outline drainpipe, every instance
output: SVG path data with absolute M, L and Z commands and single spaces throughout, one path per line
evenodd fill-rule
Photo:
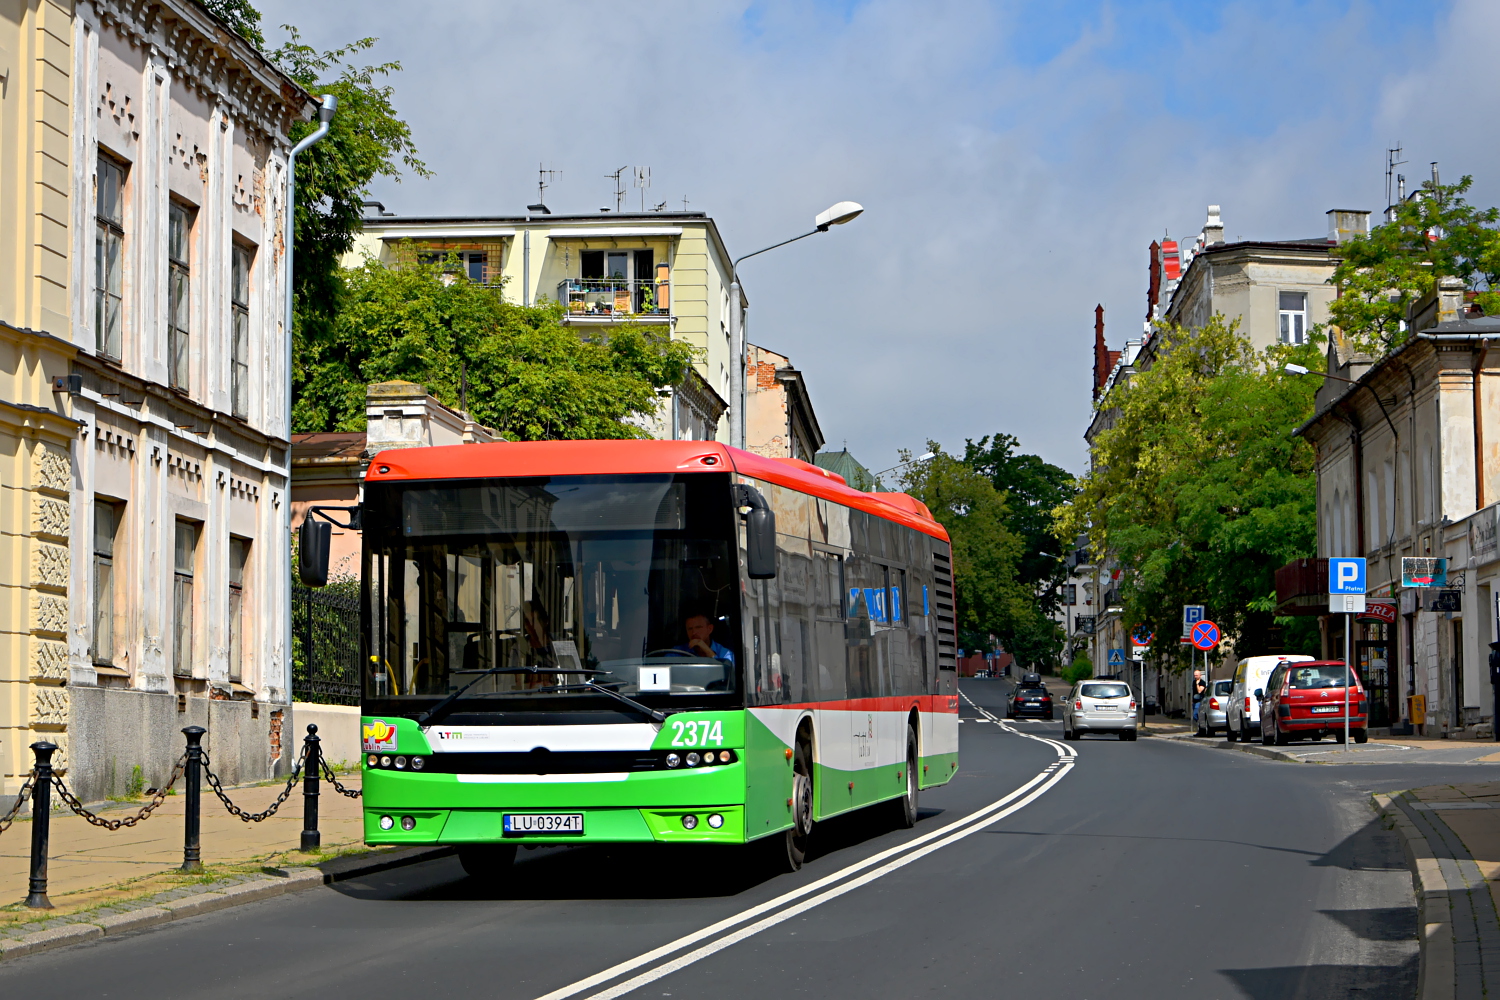
M 523 306 L 531 306 L 530 270 L 531 250 L 531 234 L 529 229 L 523 233 Z
M 1473 426 L 1476 498 L 1476 511 L 1486 507 L 1486 488 L 1484 462 L 1484 447 L 1481 378 L 1488 350 L 1488 340 L 1480 340 L 1480 349 L 1472 373 Z
M 283 609 L 285 617 L 283 634 L 285 654 L 284 667 L 284 689 L 289 705 L 292 700 L 292 569 L 290 563 L 292 463 L 293 345 L 294 302 L 293 265 L 295 221 L 295 160 L 299 154 L 326 136 L 337 107 L 337 96 L 329 94 L 321 98 L 318 128 L 295 145 L 288 154 L 285 213 L 283 227 L 283 241 L 285 249 L 285 304 L 284 321 L 286 392 L 284 417 L 288 439 L 282 517 L 287 543 L 287 565 Z

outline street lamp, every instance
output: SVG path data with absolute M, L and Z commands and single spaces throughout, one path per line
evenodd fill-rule
M 746 445 L 745 407 L 746 403 L 746 369 L 747 359 L 744 341 L 741 289 L 737 271 L 739 264 L 749 258 L 828 230 L 833 226 L 848 223 L 865 211 L 857 202 L 841 201 L 815 216 L 815 229 L 745 255 L 733 261 L 730 290 L 730 335 L 736 362 L 731 373 L 732 379 L 731 393 L 734 400 L 734 416 L 731 435 L 735 446 L 744 449 Z
M 281 523 L 286 531 L 286 554 L 289 561 L 284 577 L 286 592 L 283 608 L 285 617 L 283 633 L 285 647 L 284 677 L 285 693 L 289 703 L 292 699 L 292 605 L 291 528 L 293 365 L 293 334 L 294 312 L 293 259 L 295 222 L 295 162 L 298 155 L 327 135 L 339 101 L 336 95 L 328 94 L 321 97 L 318 115 L 318 128 L 298 142 L 287 155 L 286 200 L 283 218 L 283 241 L 285 249 L 285 279 L 284 328 L 285 352 L 285 427 L 288 437 Z
M 1312 371 L 1303 366 L 1292 363 L 1285 363 L 1283 369 L 1286 373 L 1299 376 L 1311 374 L 1329 379 L 1333 379 L 1357 386 L 1363 384 L 1370 392 L 1380 410 L 1394 437 L 1399 441 L 1399 435 L 1386 409 L 1384 402 L 1370 385 L 1326 372 Z
M 879 477 L 909 465 L 925 462 L 935 457 L 935 452 L 929 451 L 921 456 L 908 460 L 881 472 L 874 474 L 874 478 L 879 482 Z

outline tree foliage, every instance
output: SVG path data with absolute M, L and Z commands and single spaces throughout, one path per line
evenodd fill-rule
M 1330 279 L 1340 292 L 1330 308 L 1331 321 L 1351 337 L 1356 349 L 1379 356 L 1398 346 L 1406 337 L 1403 323 L 1412 304 L 1435 289 L 1442 277 L 1458 277 L 1478 292 L 1477 299 L 1486 315 L 1500 315 L 1500 232 L 1496 228 L 1500 210 L 1473 207 L 1464 198 L 1472 179 L 1466 175 L 1455 185 L 1424 183 L 1422 189 L 1396 208 L 1396 219 L 1374 227 L 1369 234 L 1354 237 L 1331 251 L 1341 259 Z
M 1020 441 L 1012 435 L 998 433 L 965 443 L 963 463 L 988 478 L 996 490 L 1006 495 L 1009 512 L 1006 525 L 1022 540 L 1023 550 L 1017 568 L 1018 580 L 1032 589 L 1043 613 L 1051 613 L 1058 605 L 1057 586 L 1065 579 L 1066 571 L 1059 557 L 1057 542 L 1052 533 L 1053 511 L 1071 499 L 1075 492 L 1074 477 L 1066 470 L 1046 462 L 1037 455 L 1018 453 Z
M 1311 445 L 1291 432 L 1310 416 L 1319 379 L 1284 375 L 1287 361 L 1321 371 L 1324 357 L 1315 343 L 1254 350 L 1246 337 L 1216 314 L 1200 331 L 1160 327 L 1153 363 L 1110 393 L 1100 406 L 1114 410 L 1114 423 L 1094 441 L 1092 470 L 1080 480 L 1076 500 L 1058 509 L 1054 529 L 1059 540 L 1087 532 L 1095 558 L 1112 557 L 1121 570 L 1121 593 L 1127 622 L 1166 638 L 1179 633 L 1182 604 L 1202 604 L 1243 655 L 1273 646 L 1274 571 L 1292 559 L 1316 554 L 1314 453 Z M 1311 619 L 1282 619 L 1288 651 L 1301 651 Z M 1165 662 L 1186 660 L 1174 643 L 1158 641 L 1152 652 Z
M 315 95 L 337 96 L 339 105 L 325 137 L 298 155 L 296 170 L 294 309 L 298 350 L 310 342 L 329 335 L 343 296 L 340 260 L 352 247 L 372 180 L 385 176 L 399 181 L 404 169 L 421 177 L 431 174 L 418 156 L 408 124 L 395 111 L 393 89 L 385 80 L 402 68 L 397 61 L 362 66 L 353 60 L 376 45 L 376 38 L 362 38 L 340 48 L 320 52 L 303 42 L 295 26 L 283 25 L 289 39 L 269 55 L 296 82 Z M 298 141 L 317 127 L 315 122 L 299 122 L 292 127 L 291 140 Z
M 512 440 L 644 437 L 646 433 L 629 421 L 656 410 L 658 387 L 681 383 L 694 356 L 693 347 L 642 327 L 623 323 L 599 339 L 586 340 L 564 325 L 557 305 L 526 307 L 503 301 L 498 288 L 482 286 L 450 272 L 457 262 L 422 262 L 406 247 L 393 268 L 372 259 L 344 274 L 344 301 L 326 337 L 310 342 L 297 357 L 294 426 L 298 431 L 358 431 L 365 427 L 365 385 L 374 381 L 405 380 L 421 384 L 446 405 L 460 406 L 460 381 L 467 381 L 467 406 L 474 419 Z
M 261 13 L 247 0 L 199 0 L 200 5 L 220 20 L 228 27 L 257 48 L 263 48 L 266 42 L 260 28 Z
M 1025 541 L 1010 526 L 1012 515 L 1010 498 L 995 488 L 989 476 L 943 450 L 936 442 L 927 442 L 934 455 L 929 461 L 907 465 L 899 487 L 923 502 L 951 536 L 960 644 L 967 648 L 983 648 L 990 634 L 996 635 L 1021 663 L 1052 663 L 1061 644 L 1061 634 L 1055 623 L 1038 614 L 1035 597 L 1019 577 L 1019 567 L 1025 552 Z

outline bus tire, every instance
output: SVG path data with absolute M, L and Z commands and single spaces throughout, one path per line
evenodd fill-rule
M 894 802 L 895 817 L 898 828 L 907 829 L 914 827 L 917 819 L 919 786 L 917 769 L 919 765 L 916 731 L 909 726 L 908 731 L 905 771 L 905 791 L 901 797 Z
M 787 868 L 792 871 L 799 870 L 806 856 L 811 835 L 814 825 L 814 765 L 809 732 L 804 729 L 798 733 L 793 760 L 793 825 L 786 835 Z
M 467 875 L 477 879 L 489 881 L 497 880 L 503 877 L 511 870 L 516 854 L 517 848 L 515 844 L 498 843 L 500 844 L 478 844 L 460 845 L 457 850 L 460 863 Z

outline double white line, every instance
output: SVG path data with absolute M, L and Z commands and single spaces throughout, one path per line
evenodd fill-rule
M 971 701 L 975 709 L 1013 734 L 1047 743 L 1060 757 L 1016 790 L 968 815 L 934 831 L 878 853 L 810 883 L 543 996 L 536 1000 L 560 1000 L 577 996 L 644 967 L 644 972 L 588 996 L 588 1000 L 608 1000 L 620 997 L 875 880 L 984 829 L 1029 805 L 1061 781 L 1074 765 L 1077 752 L 1068 745 L 1016 731 Z

